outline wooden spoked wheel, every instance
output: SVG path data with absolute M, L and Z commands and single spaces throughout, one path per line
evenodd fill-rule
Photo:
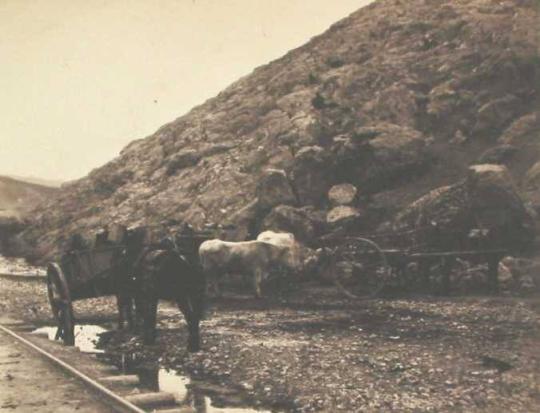
M 63 272 L 58 264 L 54 263 L 50 263 L 47 268 L 47 288 L 49 301 L 54 318 L 57 323 L 57 330 L 55 339 L 62 339 L 66 345 L 75 345 L 74 328 L 74 319 L 72 302 L 67 281 Z
M 337 272 L 342 275 L 336 278 L 340 279 L 343 289 L 351 298 L 361 296 L 367 296 L 374 297 L 380 294 L 386 285 L 390 282 L 391 275 L 391 270 L 386 257 L 382 249 L 374 242 L 368 239 L 362 238 L 350 238 L 338 247 L 335 253 L 334 264 Z

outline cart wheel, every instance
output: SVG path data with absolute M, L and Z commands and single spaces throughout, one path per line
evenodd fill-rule
M 373 297 L 377 296 L 389 282 L 392 274 L 386 256 L 380 247 L 374 242 L 368 239 L 360 238 L 351 238 L 345 243 L 339 246 L 336 252 L 336 269 L 340 272 L 347 275 L 342 282 L 342 288 L 347 291 L 349 296 L 354 297 L 363 296 L 367 295 Z
M 59 265 L 55 263 L 49 263 L 47 270 L 47 288 L 49 301 L 53 315 L 57 323 L 57 330 L 55 339 L 62 339 L 66 345 L 74 345 L 75 341 L 74 336 L 74 319 L 72 303 L 68 286 L 67 281 Z

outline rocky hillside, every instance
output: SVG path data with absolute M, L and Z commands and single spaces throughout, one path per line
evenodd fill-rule
M 170 220 L 185 220 L 197 227 L 218 223 L 234 223 L 230 238 L 247 238 L 262 227 L 287 227 L 308 240 L 347 223 L 349 230 L 370 231 L 431 190 L 458 182 L 466 176 L 470 164 L 504 164 L 529 209 L 540 206 L 538 169 L 540 119 L 539 104 L 540 57 L 537 33 L 539 13 L 536 0 L 379 0 L 343 19 L 305 45 L 258 69 L 184 116 L 160 128 L 154 135 L 131 143 L 114 160 L 91 172 L 88 176 L 63 187 L 54 201 L 43 203 L 34 215 L 37 224 L 24 232 L 18 240 L 44 257 L 56 251 L 71 231 L 89 231 L 112 221 L 135 224 L 155 224 Z M 337 184 L 351 184 L 334 189 L 329 200 L 328 189 Z

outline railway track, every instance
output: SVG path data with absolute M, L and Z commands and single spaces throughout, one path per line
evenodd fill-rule
M 46 281 L 46 276 L 43 275 L 29 274 L 20 275 L 22 274 L 2 273 L 0 273 L 0 278 L 4 278 L 12 280 L 23 281 L 36 281 L 45 283 Z
M 77 379 L 97 395 L 99 403 L 112 407 L 113 411 L 132 413 L 146 413 L 150 412 L 161 413 L 196 413 L 195 409 L 177 404 L 174 393 L 162 392 L 144 391 L 137 375 L 122 375 L 120 371 L 112 371 L 109 366 L 103 365 L 103 371 L 107 373 L 99 377 L 91 377 L 69 362 L 56 356 L 49 350 L 37 344 L 35 339 L 30 339 L 29 334 L 20 331 L 22 327 L 18 326 L 17 331 L 7 325 L 0 324 L 0 334 L 11 337 L 18 344 L 27 348 L 43 357 L 52 365 Z

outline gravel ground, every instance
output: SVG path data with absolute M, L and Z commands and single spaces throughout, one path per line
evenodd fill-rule
M 203 352 L 187 355 L 185 325 L 178 311 L 168 303 L 160 304 L 159 335 L 157 345 L 144 347 L 139 339 L 128 333 L 114 332 L 106 335 L 102 345 L 111 353 L 128 352 L 142 362 L 188 371 L 192 376 L 208 379 L 236 388 L 255 403 L 288 411 L 475 411 L 490 412 L 497 411 L 528 412 L 540 410 L 539 374 L 540 370 L 540 302 L 537 297 L 472 296 L 443 298 L 427 297 L 349 301 L 339 298 L 332 289 L 310 287 L 281 298 L 255 300 L 246 296 L 231 296 L 213 303 L 202 326 Z M 0 279 L 0 310 L 40 324 L 48 322 L 49 312 L 44 286 L 34 283 Z M 76 303 L 76 313 L 85 316 L 80 322 L 111 321 L 114 317 L 114 299 L 92 299 Z

